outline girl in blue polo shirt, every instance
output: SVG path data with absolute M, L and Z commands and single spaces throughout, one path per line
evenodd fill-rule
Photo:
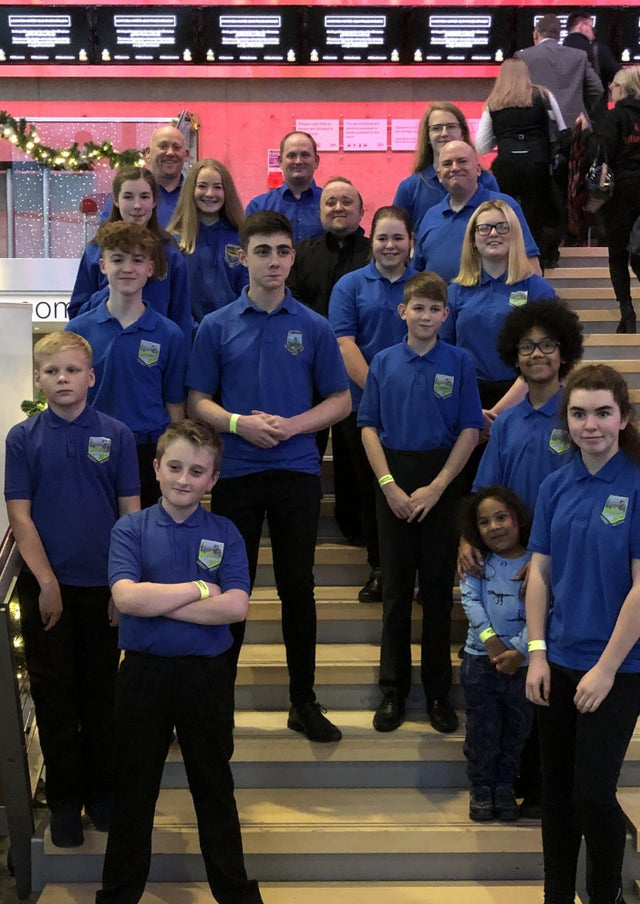
M 359 596 L 361 602 L 381 602 L 380 565 L 376 519 L 374 485 L 370 467 L 363 450 L 356 418 L 370 363 L 376 353 L 402 341 L 407 332 L 405 323 L 398 313 L 398 306 L 402 303 L 405 284 L 415 272 L 409 261 L 413 245 L 413 231 L 410 217 L 404 209 L 396 206 L 378 208 L 373 217 L 371 232 L 372 261 L 364 267 L 347 274 L 338 280 L 331 293 L 329 305 L 329 322 L 336 335 L 349 377 L 352 400 L 352 414 L 343 422 L 343 432 L 358 479 L 358 488 L 361 500 L 361 518 L 371 573 Z
M 238 298 L 249 280 L 248 269 L 240 263 L 238 253 L 240 249 L 238 229 L 246 217 L 230 171 L 218 160 L 208 158 L 199 161 L 191 168 L 184 181 L 174 216 L 169 225 L 169 231 L 176 234 L 187 267 L 191 292 L 192 314 L 196 326 L 206 314 L 222 307 Z
M 134 166 L 120 168 L 114 179 L 112 189 L 114 202 L 107 222 L 123 221 L 146 226 L 158 241 L 158 251 L 156 255 L 153 278 L 148 281 L 144 289 L 143 300 L 154 310 L 175 322 L 182 330 L 189 348 L 191 343 L 192 325 L 188 276 L 184 260 L 174 240 L 158 223 L 156 209 L 158 193 L 157 181 L 151 171 Z M 69 320 L 97 307 L 109 297 L 109 290 L 106 277 L 100 269 L 100 249 L 95 240 L 87 245 L 81 259 L 73 291 L 68 306 Z
M 562 411 L 572 439 L 580 453 L 571 463 L 548 476 L 540 487 L 529 546 L 533 553 L 526 598 L 529 665 L 526 688 L 527 698 L 537 705 L 542 759 L 543 787 L 542 818 L 546 904 L 567 904 L 574 901 L 578 850 L 584 836 L 592 866 L 590 901 L 594 904 L 621 903 L 621 874 L 626 833 L 624 816 L 616 798 L 616 783 L 640 709 L 640 441 L 626 383 L 617 371 L 605 365 L 589 365 L 575 371 L 567 380 Z

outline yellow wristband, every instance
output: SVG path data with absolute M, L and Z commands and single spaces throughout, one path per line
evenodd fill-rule
M 547 643 L 543 640 L 532 640 L 528 641 L 527 648 L 529 653 L 536 651 L 547 651 Z
M 200 600 L 206 599 L 210 597 L 210 593 L 209 588 L 207 584 L 204 580 L 196 580 L 192 582 L 198 589 L 200 594 Z
M 492 627 L 488 627 L 479 634 L 479 639 L 480 637 L 481 642 L 485 642 L 492 637 L 496 637 L 496 633 Z
M 232 434 L 237 434 L 237 425 L 240 415 L 236 413 L 230 416 L 229 427 L 229 432 Z
M 390 483 L 396 482 L 391 474 L 385 474 L 378 479 L 378 483 L 381 488 Z

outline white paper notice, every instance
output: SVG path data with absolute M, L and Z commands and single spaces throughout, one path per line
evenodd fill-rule
M 420 119 L 392 119 L 391 124 L 391 151 L 414 151 L 416 147 L 419 123 Z
M 387 147 L 387 119 L 345 119 L 343 127 L 343 145 L 345 151 L 385 151 Z
M 306 132 L 315 138 L 319 151 L 338 151 L 340 146 L 339 143 L 339 120 L 335 119 L 300 119 L 296 121 L 296 130 Z

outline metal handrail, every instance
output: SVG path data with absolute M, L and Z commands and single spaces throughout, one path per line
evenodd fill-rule
M 20 696 L 17 680 L 10 627 L 9 604 L 22 561 L 11 532 L 7 531 L 0 547 L 0 727 L 0 772 L 5 800 L 5 806 L 18 898 L 27 898 L 31 891 L 31 841 L 34 831 L 31 787 Z

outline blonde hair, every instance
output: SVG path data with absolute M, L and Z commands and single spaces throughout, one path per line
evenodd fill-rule
M 624 93 L 624 97 L 640 99 L 640 66 L 631 66 L 623 68 L 616 73 L 615 78 Z
M 39 370 L 45 360 L 61 352 L 69 350 L 79 351 L 86 356 L 89 366 L 92 366 L 93 357 L 91 345 L 85 338 L 71 331 L 64 331 L 51 333 L 41 338 L 35 345 L 33 350 L 34 366 L 35 370 Z
M 180 249 L 190 254 L 195 250 L 199 226 L 199 212 L 194 201 L 194 193 L 199 174 L 204 169 L 216 170 L 220 175 L 225 199 L 220 214 L 237 230 L 245 220 L 244 210 L 230 172 L 220 161 L 212 158 L 205 158 L 195 163 L 188 172 L 181 189 L 175 212 L 168 227 L 169 232 L 180 235 L 179 245 Z
M 511 239 L 507 262 L 507 273 L 506 284 L 511 285 L 533 274 L 531 263 L 527 257 L 521 226 L 516 214 L 508 203 L 500 199 L 483 202 L 474 212 L 467 226 L 463 242 L 460 263 L 460 271 L 453 281 L 464 286 L 475 286 L 479 284 L 482 270 L 482 260 L 475 243 L 475 229 L 479 216 L 483 213 L 493 210 L 497 210 L 509 224 Z
M 536 94 L 546 93 L 544 89 L 532 83 L 528 67 L 525 61 L 518 58 L 504 60 L 501 66 L 492 90 L 486 102 L 486 108 L 491 111 L 499 110 L 510 107 L 526 108 L 532 107 Z

